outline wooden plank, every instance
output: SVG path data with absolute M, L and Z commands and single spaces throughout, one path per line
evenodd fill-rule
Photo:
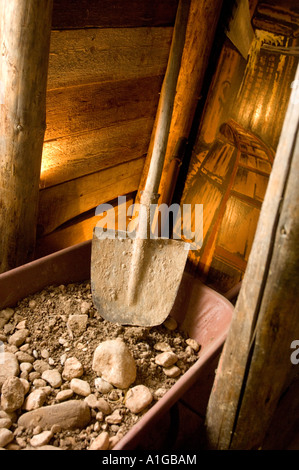
M 49 91 L 47 98 L 47 128 L 45 136 L 45 141 L 67 136 L 89 130 L 90 131 L 108 127 L 123 122 L 148 117 L 154 116 L 158 102 L 159 94 L 163 77 L 149 77 L 144 79 L 94 84 Z
M 94 130 L 83 134 L 75 135 L 44 143 L 41 175 L 40 184 L 41 189 L 56 185 L 92 173 L 138 158 L 146 154 L 153 124 L 155 117 L 149 117 L 123 122 L 114 126 Z
M 298 308 L 299 256 L 298 244 L 299 230 L 299 194 L 297 181 L 299 169 L 299 118 L 298 107 L 299 89 L 294 88 L 288 109 L 260 217 L 251 253 L 227 339 L 222 354 L 209 402 L 206 419 L 207 436 L 212 448 L 225 449 L 254 449 L 261 446 L 291 368 L 290 351 L 291 342 L 299 337 L 299 312 Z M 295 78 L 299 81 L 299 67 Z
M 154 0 L 150 1 L 146 0 L 71 0 L 54 0 L 52 28 L 63 29 L 93 27 L 105 28 L 126 27 L 132 27 L 166 25 L 173 25 L 174 23 L 178 0 Z
M 116 81 L 133 79 L 164 74 L 167 64 L 173 27 L 147 28 L 94 29 L 63 31 L 52 31 L 51 37 L 50 56 L 48 79 L 48 90 L 75 85 L 111 81 Z
M 144 158 L 140 158 L 133 161 L 128 162 L 58 185 L 40 191 L 38 223 L 39 233 L 45 235 L 51 232 L 64 223 L 77 216 L 94 208 L 102 203 L 110 201 L 120 196 L 137 190 L 141 175 L 144 163 Z
M 0 79 L 1 89 L 0 110 L 0 231 L 1 235 L 0 248 L 0 273 L 30 261 L 33 254 L 35 239 L 39 177 L 45 128 L 46 106 L 46 89 L 50 39 L 52 8 L 53 4 L 52 0 L 46 0 L 42 2 L 12 0 L 8 2 L 0 2 Z
M 35 259 L 39 258 L 60 250 L 83 242 L 87 240 L 91 240 L 93 235 L 93 230 L 95 226 L 104 226 L 104 219 L 103 221 L 103 225 L 101 225 L 101 216 L 94 216 L 94 211 L 90 211 L 86 214 L 84 214 L 75 219 L 61 228 L 37 240 L 35 254 Z M 132 194 L 126 195 L 126 203 L 117 205 L 117 200 L 114 204 L 110 202 L 114 207 L 115 221 L 115 225 L 110 228 L 115 229 L 126 230 L 126 226 L 119 226 L 119 211 L 128 211 L 129 206 L 133 204 L 133 198 Z M 129 220 L 124 217 L 124 220 Z

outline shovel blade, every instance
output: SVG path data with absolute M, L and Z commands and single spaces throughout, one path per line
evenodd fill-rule
M 161 324 L 168 316 L 173 306 L 184 271 L 188 255 L 189 245 L 181 240 L 157 239 L 146 240 L 142 270 L 134 303 L 129 306 L 128 297 L 128 285 L 129 281 L 134 240 L 128 236 L 127 232 L 108 230 L 104 232 L 100 231 L 93 234 L 91 262 L 91 284 L 93 301 L 101 316 L 106 320 L 123 325 L 154 326 Z

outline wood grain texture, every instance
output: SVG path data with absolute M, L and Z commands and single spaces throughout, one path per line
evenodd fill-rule
M 153 0 L 150 2 L 146 0 L 54 0 L 52 28 L 57 29 L 64 29 L 94 27 L 102 28 L 129 27 L 133 27 L 167 25 L 172 25 L 174 22 L 178 0 Z
M 154 116 L 150 116 L 143 118 L 121 122 L 114 125 L 50 141 L 44 143 L 43 152 L 42 168 L 40 182 L 41 189 L 59 184 L 92 173 L 132 160 L 139 158 L 146 154 L 154 120 Z
M 1 93 L 0 106 L 1 110 L 0 117 L 0 229 L 1 236 L 0 247 L 0 272 L 8 270 L 29 261 L 33 255 L 37 213 L 39 177 L 45 128 L 46 108 L 46 92 L 52 9 L 52 0 L 46 0 L 39 2 L 32 0 L 25 2 L 18 0 L 12 0 L 8 2 L 0 2 L 0 73 Z
M 45 142 L 51 140 L 88 131 L 105 128 L 127 121 L 154 116 L 158 101 L 162 77 L 149 77 L 137 80 L 133 80 L 85 85 L 49 91 L 47 95 L 47 129 L 45 135 Z
M 35 252 L 35 259 L 42 257 L 68 247 L 78 244 L 87 240 L 91 240 L 93 235 L 93 228 L 101 223 L 101 216 L 95 216 L 94 209 L 70 221 L 55 231 L 37 240 Z M 131 194 L 126 195 L 126 203 L 118 205 L 118 201 L 116 200 L 109 203 L 113 206 L 114 216 L 111 221 L 115 222 L 115 226 L 110 227 L 114 229 L 126 230 L 126 226 L 120 225 L 123 219 L 128 222 L 128 218 L 121 216 L 121 220 L 119 220 L 119 215 L 120 211 L 127 211 L 129 207 L 133 204 L 133 195 Z M 103 228 L 106 224 L 106 219 L 110 217 L 105 215 L 105 221 L 103 218 Z
M 48 91 L 57 88 L 69 87 L 74 85 L 135 79 L 164 74 L 167 64 L 173 27 L 158 28 L 112 28 L 103 30 L 97 29 L 87 29 L 60 31 L 52 31 L 51 38 L 48 80 Z
M 144 158 L 140 158 L 135 160 L 120 164 L 116 166 L 69 181 L 40 191 L 38 223 L 40 234 L 45 235 L 53 231 L 61 225 L 75 217 L 94 208 L 100 204 L 113 200 L 119 196 L 124 195 L 137 190 L 141 175 L 144 163 Z
M 293 97 L 289 105 L 260 217 L 248 264 L 227 339 L 224 347 L 207 410 L 206 425 L 211 447 L 221 449 L 253 449 L 261 446 L 291 367 L 290 354 L 290 344 L 299 334 L 299 312 L 296 300 L 299 275 L 298 269 L 299 263 L 298 238 L 299 234 L 298 213 L 299 195 L 297 181 L 299 166 L 299 141 L 298 137 L 299 117 L 297 101 L 299 93 L 298 89 L 293 91 Z M 295 78 L 299 79 L 299 69 Z

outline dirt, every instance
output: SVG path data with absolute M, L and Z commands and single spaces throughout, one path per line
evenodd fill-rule
M 110 437 L 110 449 L 140 419 L 142 415 L 164 395 L 198 358 L 198 353 L 188 345 L 188 337 L 174 325 L 168 325 L 167 321 L 160 326 L 148 328 L 142 327 L 123 326 L 109 322 L 103 319 L 93 305 L 90 283 L 87 281 L 82 283 L 49 287 L 20 301 L 14 310 L 14 315 L 0 332 L 7 339 L 16 330 L 16 326 L 26 319 L 26 327 L 30 333 L 26 341 L 19 349 L 49 363 L 51 367 L 63 372 L 63 358 L 75 356 L 83 365 L 84 373 L 81 378 L 89 383 L 92 393 L 107 400 L 113 410 L 120 409 L 123 417 L 121 423 L 111 424 L 106 422 L 105 417 L 99 420 L 99 414 L 92 410 L 92 419 L 86 428 L 66 431 L 56 430 L 48 444 L 67 450 L 87 450 L 92 442 L 102 431 L 108 432 Z M 136 380 L 131 386 L 142 384 L 149 388 L 154 398 L 151 404 L 144 410 L 137 414 L 131 413 L 124 405 L 125 390 L 115 388 L 104 395 L 96 390 L 94 381 L 97 376 L 92 369 L 92 360 L 95 349 L 104 340 L 121 338 L 129 348 L 136 362 L 137 372 Z M 161 343 L 166 343 L 178 357 L 177 365 L 181 373 L 175 377 L 167 377 L 162 367 L 155 363 L 155 358 L 161 351 Z M 31 437 L 42 430 L 26 429 L 18 429 L 16 419 L 10 429 L 18 437 L 8 447 L 18 450 L 29 444 Z M 78 335 L 67 326 L 69 315 L 87 313 L 88 319 L 86 329 Z M 59 388 L 52 388 L 43 406 L 57 403 L 56 396 L 59 391 L 69 388 L 69 382 L 64 380 Z M 27 379 L 30 384 L 29 394 L 34 388 L 29 372 Z M 25 411 L 18 409 L 15 413 L 17 417 Z M 71 399 L 82 399 L 83 397 L 74 395 Z M 6 349 L 9 350 L 10 346 L 6 344 Z

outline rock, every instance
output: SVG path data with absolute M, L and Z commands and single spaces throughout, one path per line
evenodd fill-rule
M 8 412 L 12 412 L 18 410 L 23 405 L 25 393 L 24 387 L 21 380 L 17 377 L 13 377 L 6 379 L 2 387 L 1 401 L 1 405 L 3 410 Z
M 26 352 L 21 351 L 17 351 L 15 354 L 17 358 L 20 363 L 25 362 L 27 362 L 33 364 L 34 360 L 35 360 L 33 356 Z
M 16 329 L 20 330 L 21 329 L 25 329 L 26 327 L 27 321 L 25 320 L 20 321 L 16 326 Z
M 164 342 L 159 342 L 154 345 L 154 349 L 160 351 L 164 352 L 166 351 L 170 351 L 172 350 L 170 345 L 168 343 Z
M 99 392 L 104 393 L 102 394 L 108 393 L 113 389 L 113 385 L 106 381 L 100 377 L 97 377 L 95 380 L 95 387 Z
M 105 414 L 110 414 L 111 412 L 111 408 L 109 404 L 105 399 L 101 398 L 98 399 L 94 394 L 90 394 L 85 398 L 85 402 L 87 403 L 90 408 L 99 410 Z
M 62 378 L 60 372 L 56 369 L 51 369 L 44 371 L 42 374 L 42 379 L 49 383 L 52 386 L 50 387 L 56 388 L 60 387 L 62 383 Z
M 70 400 L 66 402 L 43 407 L 40 408 L 21 415 L 18 421 L 18 426 L 23 426 L 26 428 L 33 427 L 37 425 L 44 429 L 49 428 L 55 424 L 60 425 L 62 430 L 74 429 L 79 428 L 84 428 L 89 422 L 91 418 L 90 408 L 88 406 L 83 400 Z
M 40 359 L 38 359 L 34 361 L 33 366 L 34 370 L 40 374 L 41 374 L 45 371 L 50 369 L 50 368 L 49 364 L 45 361 Z
M 8 342 L 10 343 L 8 344 L 14 345 L 18 347 L 21 346 L 29 335 L 29 330 L 24 328 L 25 329 L 18 330 L 10 336 Z
M 115 409 L 112 414 L 106 417 L 105 420 L 108 424 L 119 424 L 122 422 L 123 418 L 123 417 L 120 410 L 119 409 Z
M 4 326 L 10 319 L 13 315 L 14 314 L 14 310 L 10 308 L 7 308 L 0 311 L 0 329 L 4 327 Z
M 73 390 L 69 389 L 65 389 L 67 390 L 62 390 L 57 393 L 56 398 L 57 401 L 61 402 L 65 401 L 69 399 L 73 396 L 74 393 Z
M 88 319 L 88 315 L 84 314 L 76 314 L 74 315 L 70 315 L 67 322 L 67 326 L 75 336 L 78 336 L 85 332 L 87 325 Z
M 28 373 L 32 371 L 33 367 L 34 366 L 30 363 L 28 362 L 23 362 L 20 364 L 20 368 L 21 372 L 24 372 L 28 374 Z
M 108 340 L 101 343 L 96 349 L 93 356 L 92 369 L 105 380 L 118 388 L 124 389 L 129 387 L 136 379 L 136 365 L 133 357 L 130 351 L 124 342 L 120 339 Z
M 91 391 L 89 383 L 83 380 L 76 378 L 75 378 L 71 380 L 70 385 L 71 390 L 75 393 L 86 397 L 89 395 L 90 395 Z
M 111 412 L 111 408 L 109 403 L 103 398 L 99 398 L 97 401 L 97 409 L 101 411 L 104 414 L 110 414 Z
M 27 395 L 27 392 L 28 394 L 30 388 L 30 384 L 29 384 L 28 380 L 21 378 L 20 379 L 24 388 L 24 394 Z
M 81 315 L 82 314 L 88 314 L 88 313 L 92 306 L 92 303 L 91 302 L 83 301 L 82 302 L 80 306 Z
M 177 362 L 178 358 L 178 357 L 174 352 L 170 351 L 167 351 L 160 354 L 155 357 L 155 363 L 163 367 L 169 367 L 173 365 Z
M 109 448 L 109 436 L 108 432 L 103 432 L 98 436 L 96 437 L 89 448 L 89 450 L 108 450 Z
M 174 378 L 181 374 L 181 372 L 180 368 L 174 365 L 174 366 L 169 367 L 165 368 L 163 368 L 163 371 L 165 375 L 171 378 Z
M 64 365 L 64 369 L 62 373 L 62 377 L 66 380 L 71 380 L 74 378 L 78 378 L 82 376 L 84 371 L 83 367 L 80 361 L 75 357 L 71 357 L 66 359 Z
M 37 389 L 33 391 L 26 397 L 23 407 L 24 410 L 29 412 L 33 410 L 35 410 L 41 407 L 42 407 L 46 400 L 47 396 L 46 392 L 41 389 Z
M 4 428 L 8 429 L 12 426 L 12 422 L 10 418 L 0 418 L 0 429 Z
M 14 439 L 14 435 L 13 432 L 5 428 L 1 428 L 3 429 L 0 429 L 0 447 L 4 447 L 8 445 Z
M 6 379 L 10 377 L 16 376 L 18 375 L 20 371 L 19 369 L 19 365 L 18 361 L 16 357 L 13 353 L 4 351 L 6 352 L 1 353 L 0 356 L 0 391 Z
M 126 396 L 125 403 L 126 407 L 133 413 L 138 413 L 142 411 L 152 402 L 153 398 L 152 394 L 146 386 L 142 385 L 137 385 L 129 390 Z
M 47 430 L 46 430 L 32 437 L 30 441 L 30 445 L 34 447 L 39 447 L 47 445 L 53 436 L 52 432 Z
M 198 352 L 200 348 L 200 347 L 199 343 L 195 340 L 191 338 L 188 338 L 186 341 L 187 345 L 191 347 L 195 352 Z

